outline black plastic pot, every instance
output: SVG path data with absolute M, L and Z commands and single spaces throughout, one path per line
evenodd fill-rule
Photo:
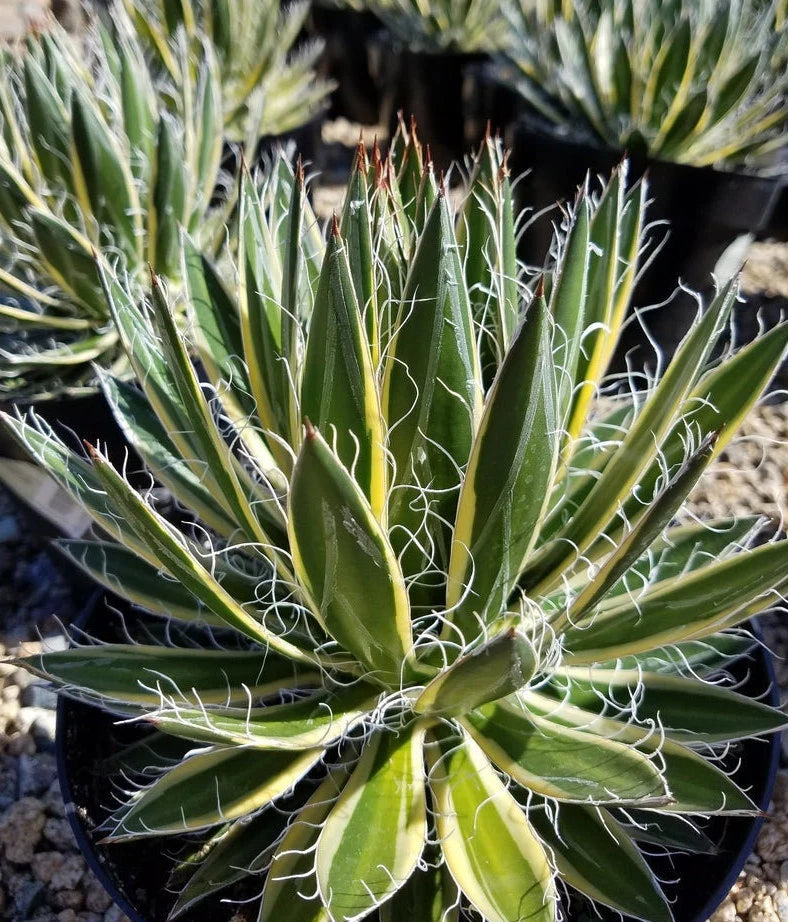
M 115 717 L 95 707 L 61 696 L 58 704 L 56 745 L 59 779 L 69 821 L 85 860 L 120 908 L 134 922 L 164 922 L 175 898 L 165 890 L 176 846 L 162 845 L 170 839 L 100 845 L 95 830 L 107 816 L 106 807 L 113 802 L 112 780 L 101 765 L 121 746 L 141 740 L 149 731 L 136 726 L 117 722 Z M 650 859 L 657 874 L 670 881 L 664 889 L 673 906 L 675 922 L 704 922 L 728 893 L 753 847 L 764 818 L 713 818 L 705 832 L 721 845 L 718 855 L 677 855 L 672 860 Z M 735 781 L 747 789 L 753 801 L 764 811 L 768 808 L 779 761 L 779 735 L 766 740 L 745 740 L 729 760 Z M 743 684 L 740 691 L 779 706 L 779 694 L 770 654 L 758 646 L 754 653 L 734 664 L 731 671 Z M 90 602 L 78 624 L 109 641 L 116 638 L 119 623 L 99 593 Z M 222 893 L 209 898 L 189 914 L 189 922 L 228 922 L 234 911 L 244 908 L 234 903 L 222 903 Z M 234 901 L 253 897 L 261 888 L 257 879 L 230 892 Z M 757 627 L 750 624 L 754 634 L 759 637 Z M 252 908 L 249 919 L 257 919 Z M 113 599 L 113 605 L 125 606 Z
M 629 159 L 628 181 L 630 186 L 647 174 L 651 203 L 647 211 L 647 222 L 668 222 L 668 226 L 655 227 L 651 234 L 657 239 L 666 238 L 638 283 L 632 300 L 635 308 L 660 304 L 670 299 L 680 281 L 695 291 L 707 292 L 712 285 L 712 274 L 726 250 L 746 235 L 754 237 L 767 225 L 781 190 L 778 178 L 678 164 L 633 154 Z M 520 241 L 520 256 L 532 265 L 541 266 L 547 256 L 557 214 L 553 206 L 560 201 L 571 201 L 587 173 L 608 177 L 624 156 L 623 151 L 598 146 L 560 134 L 537 119 L 525 115 L 508 128 L 507 143 L 511 149 L 510 166 L 515 177 L 529 170 L 516 187 L 518 207 L 533 209 L 533 214 L 550 209 L 526 228 Z M 670 357 L 692 322 L 697 302 L 685 292 L 678 292 L 664 308 L 648 313 L 648 328 L 666 356 Z M 614 371 L 621 368 L 624 353 L 633 348 L 643 350 L 643 355 L 632 355 L 637 365 L 653 350 L 637 324 L 630 324 L 622 339 L 618 362 L 614 361 Z
M 481 54 L 439 53 L 418 52 L 393 48 L 389 35 L 378 35 L 373 47 L 376 76 L 382 89 L 381 122 L 388 125 L 392 135 L 396 129 L 398 121 L 397 115 L 401 110 L 407 122 L 411 115 L 415 117 L 420 139 L 429 144 L 436 169 L 445 170 L 455 161 L 462 161 L 474 139 L 465 137 L 465 117 L 467 100 L 471 93 L 473 84 L 469 77 L 469 69 L 487 59 Z
M 102 450 L 113 464 L 121 468 L 128 453 L 128 466 L 130 471 L 140 467 L 139 457 L 129 447 L 113 415 L 110 407 L 101 391 L 82 396 L 65 396 L 35 404 L 35 412 L 51 426 L 57 435 L 78 452 L 82 450 L 82 439 L 96 445 L 100 444 Z M 27 458 L 3 431 L 0 435 L 0 455 L 7 457 Z M 2 410 L 13 413 L 15 406 L 3 405 Z M 20 405 L 19 409 L 24 412 L 28 405 Z
M 372 13 L 327 5 L 313 4 L 310 16 L 311 34 L 324 39 L 325 45 L 319 68 L 321 77 L 335 81 L 337 85 L 332 94 L 328 117 L 333 118 L 343 117 L 353 122 L 371 125 L 378 124 L 380 115 L 380 96 L 379 89 L 370 73 L 368 46 L 371 39 L 381 28 L 380 21 Z

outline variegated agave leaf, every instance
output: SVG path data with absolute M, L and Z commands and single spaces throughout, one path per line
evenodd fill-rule
M 728 740 L 773 732 L 786 717 L 726 686 L 722 669 L 752 643 L 733 627 L 781 597 L 788 582 L 788 554 L 782 542 L 747 550 L 756 521 L 674 525 L 685 497 L 758 397 L 786 350 L 788 325 L 779 326 L 734 355 L 709 363 L 736 297 L 735 282 L 722 289 L 697 320 L 661 380 L 599 417 L 593 403 L 622 322 L 641 246 L 645 185 L 626 193 L 621 171 L 597 196 L 584 186 L 569 214 L 556 265 L 529 288 L 514 257 L 514 218 L 505 163 L 499 144 L 486 138 L 456 215 L 412 133 L 399 138 L 389 159 L 360 147 L 342 213 L 323 238 L 306 197 L 302 172 L 280 158 L 262 186 L 242 178 L 236 221 L 238 263 L 228 282 L 189 236 L 183 239 L 189 325 L 186 334 L 174 320 L 172 290 L 158 279 L 142 304 L 122 280 L 103 272 L 105 297 L 137 384 L 103 375 L 104 391 L 130 441 L 153 474 L 189 509 L 200 528 L 176 527 L 92 447 L 87 458 L 71 453 L 34 417 L 4 419 L 11 433 L 89 511 L 103 537 L 63 543 L 63 550 L 107 587 L 173 623 L 202 624 L 225 642 L 189 649 L 164 632 L 161 646 L 94 645 L 29 658 L 25 667 L 75 693 L 156 725 L 170 759 L 109 820 L 107 841 L 190 832 L 203 835 L 202 863 L 179 866 L 176 916 L 246 873 L 265 874 L 257 919 L 348 922 L 370 917 L 452 921 L 470 906 L 488 922 L 557 919 L 557 879 L 622 913 L 652 922 L 670 922 L 670 910 L 637 842 L 703 850 L 714 847 L 693 824 L 696 814 L 749 813 L 755 806 L 709 756 Z M 271 821 L 272 807 L 294 812 L 286 830 Z M 186 342 L 199 354 L 199 376 Z
M 571 124 L 597 143 L 696 166 L 748 164 L 771 168 L 776 153 L 785 145 L 788 28 L 777 3 L 737 0 L 721 6 L 714 2 L 687 2 L 665 3 L 660 0 L 617 0 L 603 4 L 590 0 L 570 4 L 551 0 L 513 0 L 505 6 L 510 25 L 509 44 L 505 53 L 508 78 L 538 112 L 557 124 Z
M 223 117 L 216 64 L 208 44 L 193 74 L 177 89 L 154 79 L 146 61 L 144 47 L 121 6 L 113 11 L 113 36 L 97 23 L 79 40 L 57 27 L 29 40 L 24 53 L 4 50 L 0 94 L 0 292 L 0 392 L 14 400 L 46 397 L 63 390 L 78 392 L 97 387 L 92 362 L 108 368 L 116 375 L 128 376 L 128 362 L 110 316 L 95 263 L 124 275 L 131 289 L 141 294 L 147 284 L 148 265 L 175 284 L 180 280 L 180 228 L 189 227 L 206 247 L 212 247 L 209 208 L 220 174 Z M 181 94 L 181 106 L 171 104 Z
M 400 42 L 409 48 L 423 52 L 488 53 L 496 51 L 505 46 L 507 38 L 507 25 L 499 4 L 488 0 L 430 0 L 424 3 L 417 0 L 371 0 L 364 6 L 377 15 Z
M 178 84 L 193 79 L 201 44 L 206 38 L 211 42 L 219 67 L 226 136 L 235 141 L 248 141 L 251 150 L 260 136 L 284 134 L 309 122 L 324 108 L 332 84 L 318 77 L 315 70 L 322 50 L 322 42 L 315 41 L 295 46 L 308 15 L 309 4 L 300 0 L 285 6 L 277 0 L 182 0 L 175 4 L 160 0 L 123 0 L 159 70 Z M 185 42 L 186 53 L 179 53 L 178 44 Z

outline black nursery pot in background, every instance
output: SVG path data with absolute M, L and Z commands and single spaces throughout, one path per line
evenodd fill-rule
M 176 899 L 167 884 L 177 853 L 165 840 L 143 840 L 111 845 L 97 845 L 102 834 L 96 829 L 107 818 L 107 807 L 115 802 L 113 784 L 120 780 L 107 771 L 107 760 L 115 757 L 120 747 L 141 741 L 152 732 L 76 700 L 60 697 L 57 714 L 57 754 L 59 778 L 69 821 L 86 861 L 118 905 L 133 922 L 164 922 Z M 649 858 L 656 873 L 666 882 L 665 891 L 673 908 L 675 922 L 705 922 L 726 896 L 752 850 L 764 817 L 713 817 L 705 831 L 720 848 L 715 855 L 679 854 L 671 858 Z M 763 811 L 768 808 L 779 761 L 779 734 L 764 740 L 751 739 L 734 746 L 725 764 L 736 782 L 747 790 L 754 803 Z M 779 706 L 779 694 L 770 654 L 759 645 L 750 655 L 733 663 L 729 670 L 742 693 Z M 261 891 L 262 879 L 256 877 L 233 889 L 213 895 L 189 911 L 188 922 L 229 922 L 236 910 L 247 911 L 250 922 L 257 917 L 254 904 L 222 903 L 224 896 L 236 901 L 251 900 Z M 107 601 L 98 593 L 92 600 L 78 624 L 93 635 L 111 641 L 120 638 L 120 619 L 109 610 Z M 584 917 L 579 899 L 567 908 L 570 922 Z M 633 922 L 602 910 L 603 921 Z M 111 605 L 129 615 L 129 606 L 113 598 Z M 756 626 L 749 624 L 755 636 L 760 636 Z
M 373 70 L 382 92 L 381 111 L 381 123 L 388 126 L 392 136 L 398 125 L 398 112 L 402 112 L 407 123 L 411 116 L 415 117 L 420 138 L 429 141 L 433 162 L 437 170 L 447 170 L 453 162 L 463 160 L 475 138 L 466 137 L 466 112 L 468 98 L 472 91 L 473 83 L 470 68 L 486 61 L 486 55 L 443 52 L 430 53 L 396 49 L 392 47 L 391 38 L 386 32 L 376 37 L 372 47 Z
M 647 174 L 649 190 L 648 222 L 669 222 L 652 230 L 652 236 L 663 243 L 636 286 L 632 302 L 636 308 L 663 303 L 672 296 L 679 280 L 698 293 L 710 291 L 714 269 L 727 249 L 743 235 L 757 235 L 767 224 L 781 189 L 777 178 L 675 163 L 636 155 L 630 156 L 628 180 L 630 186 Z M 518 205 L 538 211 L 551 209 L 526 228 L 520 241 L 520 256 L 528 263 L 540 267 L 546 258 L 557 213 L 552 207 L 559 201 L 571 201 L 587 172 L 607 178 L 624 156 L 622 151 L 596 146 L 558 134 L 528 116 L 523 116 L 508 129 L 507 144 L 511 150 L 510 164 L 513 176 L 531 171 L 517 183 Z M 688 330 L 696 310 L 696 299 L 681 291 L 663 308 L 648 313 L 646 324 L 663 352 L 669 357 Z M 626 328 L 612 369 L 622 371 L 625 352 L 635 349 L 630 359 L 638 366 L 653 350 L 636 322 Z
M 372 38 L 381 28 L 381 23 L 373 13 L 314 3 L 310 15 L 310 31 L 312 35 L 323 39 L 325 46 L 319 68 L 320 76 L 335 81 L 337 85 L 331 96 L 328 118 L 344 117 L 350 121 L 370 125 L 378 124 L 380 116 L 380 92 L 370 73 L 368 46 Z

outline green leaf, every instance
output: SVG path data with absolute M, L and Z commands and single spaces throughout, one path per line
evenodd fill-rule
M 346 241 L 349 265 L 357 302 L 363 317 L 373 368 L 377 368 L 380 358 L 378 335 L 378 313 L 374 266 L 371 217 L 366 178 L 366 154 L 361 143 L 358 151 L 355 165 L 347 189 L 340 227 L 342 237 Z
M 245 703 L 247 687 L 251 696 L 261 698 L 285 689 L 318 683 L 318 672 L 296 668 L 292 662 L 263 651 L 239 652 L 141 645 L 107 644 L 34 655 L 19 661 L 30 671 L 69 690 L 77 690 L 122 703 L 160 707 L 163 694 L 183 704 L 223 704 L 233 700 L 232 689 L 242 699 L 237 703 Z
M 560 804 L 553 819 L 544 810 L 534 809 L 529 810 L 529 821 L 553 857 L 559 872 L 566 883 L 598 902 L 620 911 L 627 916 L 652 922 L 672 922 L 672 913 L 653 873 L 628 834 L 607 812 L 588 807 L 570 804 Z
M 247 750 L 234 747 L 198 751 L 134 796 L 130 807 L 119 819 L 116 827 L 104 841 L 118 841 L 155 835 L 169 835 L 211 827 L 247 815 L 272 802 L 285 793 L 321 759 L 324 750 L 316 749 L 296 752 Z
M 361 311 L 357 302 L 346 249 L 335 222 L 328 245 L 309 329 L 301 390 L 301 412 L 331 437 L 338 457 L 354 474 L 354 478 L 369 502 L 377 519 L 383 519 L 386 499 L 386 465 L 383 450 L 383 433 L 373 366 Z
M 516 248 L 510 185 L 500 143 L 487 134 L 475 159 L 467 195 L 457 219 L 457 240 L 477 331 L 481 329 L 480 360 L 486 380 L 491 377 L 505 355 L 517 325 L 519 303 L 517 276 Z
M 187 622 L 223 623 L 214 618 L 176 581 L 168 578 L 133 552 L 119 544 L 108 542 L 72 540 L 59 540 L 56 545 L 72 562 L 109 590 L 148 610 Z
M 399 686 L 404 662 L 412 643 L 408 600 L 399 566 L 386 536 L 362 492 L 350 474 L 317 431 L 309 425 L 292 477 L 289 507 L 288 530 L 296 574 L 311 598 L 314 612 L 324 629 L 371 670 L 369 678 L 386 685 Z
M 317 880 L 322 901 L 336 922 L 347 922 L 360 918 L 403 886 L 414 871 L 425 844 L 427 833 L 426 798 L 423 761 L 424 725 L 415 722 L 399 732 L 377 731 L 367 743 L 360 761 L 327 819 L 319 837 L 316 856 Z
M 637 592 L 643 587 L 695 570 L 724 556 L 729 556 L 741 547 L 758 527 L 761 520 L 754 516 L 706 521 L 701 524 L 677 526 L 669 529 L 651 547 L 606 594 L 607 599 L 628 592 Z
M 274 459 L 262 436 L 253 424 L 256 407 L 251 392 L 248 369 L 242 357 L 244 353 L 240 319 L 237 305 L 224 286 L 217 270 L 187 234 L 182 239 L 184 265 L 183 273 L 187 286 L 189 301 L 198 334 L 198 347 L 201 359 L 209 376 L 221 397 L 222 405 L 238 431 L 252 458 L 269 479 L 278 484 L 285 479 L 276 472 Z
M 193 908 L 199 901 L 248 875 L 262 872 L 266 867 L 286 821 L 285 816 L 274 810 L 268 810 L 255 817 L 251 821 L 237 820 L 220 838 L 180 892 L 178 898 L 169 915 L 170 920 L 176 918 Z
M 614 811 L 628 835 L 634 840 L 668 847 L 673 850 L 705 854 L 715 854 L 718 850 L 714 843 L 700 830 L 696 827 L 693 820 L 679 815 L 629 808 L 624 811 Z
M 448 579 L 447 603 L 462 642 L 469 643 L 479 634 L 481 624 L 489 623 L 500 614 L 535 541 L 545 510 L 557 459 L 558 431 L 555 385 L 549 345 L 548 320 L 544 300 L 539 297 L 533 302 L 489 393 L 460 494 Z
M 657 457 L 659 446 L 694 384 L 728 317 L 736 296 L 736 283 L 732 281 L 719 293 L 707 311 L 687 335 L 661 380 L 639 413 L 593 488 L 565 527 L 533 556 L 523 575 L 522 584 L 532 595 L 538 595 L 558 584 L 564 571 L 586 550 L 617 512 L 623 500 L 629 497 L 642 474 L 648 471 L 651 461 Z
M 605 595 L 642 555 L 646 553 L 679 510 L 711 460 L 716 437 L 712 435 L 702 443 L 670 481 L 644 510 L 630 532 L 612 552 L 604 563 L 572 602 L 568 610 L 552 623 L 555 631 L 559 625 L 574 624 Z
M 136 180 L 147 183 L 150 177 L 150 166 L 154 159 L 154 146 L 156 135 L 156 123 L 155 118 L 156 100 L 147 69 L 139 58 L 137 46 L 116 36 L 115 42 L 120 60 L 120 86 L 123 121 L 130 151 L 129 165 Z
M 30 141 L 42 175 L 50 182 L 60 180 L 66 189 L 73 192 L 70 157 L 70 130 L 66 106 L 32 54 L 24 56 L 24 99 L 27 112 L 27 122 L 30 127 Z
M 598 804 L 632 803 L 643 806 L 663 804 L 668 800 L 666 787 L 657 766 L 642 753 L 623 743 L 566 727 L 528 712 L 508 699 L 478 709 L 466 715 L 462 723 L 491 761 L 519 784 L 544 796 L 572 802 Z
M 211 568 L 204 566 L 198 558 L 195 545 L 189 546 L 185 538 L 147 503 L 107 462 L 97 451 L 91 450 L 91 456 L 96 473 L 113 506 L 121 517 L 165 570 L 230 627 L 274 650 L 298 661 L 312 663 L 311 657 L 267 628 L 248 613 L 235 597 L 228 592 L 214 576 Z
M 326 747 L 350 731 L 375 706 L 376 694 L 369 686 L 356 686 L 334 694 L 322 693 L 291 703 L 258 707 L 212 709 L 208 708 L 191 709 L 178 706 L 174 708 L 163 706 L 148 718 L 159 729 L 170 734 L 188 739 L 221 745 L 234 745 L 255 749 L 303 750 L 317 746 Z
M 566 631 L 567 665 L 581 665 L 630 654 L 640 653 L 665 644 L 697 638 L 743 621 L 752 614 L 748 607 L 754 602 L 764 609 L 776 595 L 778 585 L 785 580 L 788 550 L 781 542 L 764 546 L 703 567 L 686 576 L 679 576 L 663 581 L 636 598 L 614 598 L 599 605 L 596 611 Z
M 153 411 L 145 395 L 129 383 L 102 373 L 100 377 L 103 392 L 124 435 L 159 481 L 169 488 L 178 499 L 199 515 L 200 519 L 221 535 L 229 538 L 238 527 L 225 509 L 215 498 L 211 489 L 183 460 L 178 449 L 172 442 L 167 430 Z
M 39 258 L 52 280 L 92 316 L 105 322 L 107 312 L 96 270 L 96 266 L 90 242 L 77 230 L 51 212 L 33 208 L 28 211 L 28 218 L 39 253 Z
M 461 890 L 479 913 L 489 922 L 551 922 L 556 918 L 556 896 L 551 872 L 545 852 L 529 825 L 524 813 L 478 746 L 470 739 L 445 736 L 439 740 L 432 739 L 427 749 L 431 767 L 429 782 L 434 800 L 438 836 L 448 869 Z
M 725 773 L 695 752 L 672 740 L 664 738 L 651 726 L 641 727 L 633 723 L 612 719 L 566 703 L 561 703 L 535 692 L 529 691 L 520 695 L 531 713 L 546 716 L 553 722 L 632 747 L 655 759 L 663 775 L 672 801 L 660 807 L 660 811 L 675 813 L 716 813 L 750 815 L 757 807 L 731 780 Z
M 557 669 L 555 683 L 561 698 L 588 710 L 597 711 L 621 708 L 634 711 L 639 721 L 653 721 L 663 727 L 670 738 L 686 743 L 703 742 L 718 742 L 747 738 L 774 732 L 788 725 L 788 716 L 776 709 L 718 684 L 705 683 L 695 679 L 634 670 L 604 670 L 582 667 Z
M 104 246 L 119 246 L 135 266 L 142 258 L 142 227 L 140 202 L 126 155 L 96 106 L 80 92 L 74 92 L 71 101 L 72 128 L 76 155 L 75 171 L 85 186 L 94 215 L 102 229 L 111 231 L 101 239 Z
M 721 452 L 738 430 L 740 423 L 755 404 L 783 358 L 788 344 L 788 321 L 776 326 L 704 375 L 688 396 L 677 419 L 661 446 L 661 457 L 654 460 L 640 481 L 638 495 L 648 497 L 665 470 L 681 463 L 685 459 L 688 436 L 694 440 L 714 432 L 718 433 L 715 449 L 715 456 Z M 624 501 L 623 510 L 625 517 L 632 518 L 643 506 L 639 499 L 628 498 Z
M 187 179 L 183 150 L 183 139 L 177 137 L 175 125 L 168 114 L 162 113 L 159 117 L 156 145 L 155 173 L 151 182 L 151 197 L 148 212 L 148 261 L 155 271 L 169 278 L 177 278 L 179 266 L 179 247 L 181 227 L 187 225 L 188 219 L 186 212 Z
M 458 922 L 460 907 L 459 894 L 456 885 L 445 867 L 440 861 L 440 853 L 437 847 L 428 845 L 422 858 L 422 866 L 418 867 L 403 886 L 379 909 L 381 922 L 401 922 L 406 919 L 421 922 Z
M 650 650 L 640 654 L 627 656 L 597 664 L 594 668 L 607 669 L 641 669 L 646 671 L 666 673 L 680 673 L 688 667 L 699 675 L 705 675 L 721 669 L 736 657 L 746 655 L 756 646 L 757 642 L 752 635 L 742 632 L 713 634 L 701 640 L 688 641 Z
M 290 922 L 330 922 L 329 914 L 319 897 L 315 875 L 315 850 L 320 832 L 346 781 L 347 773 L 344 769 L 335 769 L 317 789 L 289 827 L 273 857 L 266 879 L 258 922 L 277 922 L 285 918 Z
M 265 430 L 293 444 L 291 404 L 293 399 L 290 382 L 286 384 L 287 358 L 282 351 L 282 310 L 279 300 L 282 287 L 282 266 L 270 229 L 266 221 L 263 205 L 247 173 L 241 174 L 238 210 L 238 250 L 239 280 L 238 303 L 242 334 L 243 352 L 248 368 L 249 379 L 258 417 Z M 291 456 L 271 437 L 270 448 L 280 467 L 288 474 L 292 465 Z
M 445 194 L 440 194 L 434 203 L 411 264 L 384 375 L 382 395 L 383 412 L 389 428 L 388 448 L 396 470 L 389 502 L 389 523 L 393 544 L 408 578 L 419 574 L 427 567 L 444 571 L 449 558 L 450 523 L 454 518 L 460 482 L 460 470 L 467 463 L 481 408 L 481 380 L 469 302 L 455 240 L 451 213 Z M 423 593 L 423 605 L 440 605 L 441 587 Z M 422 547 L 433 547 L 428 561 Z
M 429 683 L 414 703 L 416 713 L 431 715 L 451 716 L 465 714 L 480 705 L 514 693 L 532 678 L 537 667 L 536 653 L 531 643 L 515 629 L 511 629 L 458 660 Z
M 263 523 L 277 517 L 278 498 L 271 489 L 267 498 L 260 495 L 246 470 L 236 462 L 230 447 L 222 437 L 214 420 L 209 400 L 202 388 L 167 297 L 161 287 L 157 277 L 153 274 L 151 308 L 156 331 L 159 335 L 161 351 L 171 375 L 177 391 L 179 409 L 185 414 L 203 466 L 209 470 L 219 489 L 224 505 L 251 541 L 260 543 L 263 549 L 270 549 L 272 535 L 267 532 Z

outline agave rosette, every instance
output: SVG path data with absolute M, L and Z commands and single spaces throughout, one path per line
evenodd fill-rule
M 788 52 L 788 30 L 778 4 L 748 0 L 688 2 L 681 0 L 616 0 L 608 3 L 586 0 L 571 4 L 554 0 L 517 0 L 506 7 L 511 29 L 506 54 L 513 84 L 539 113 L 558 125 L 612 147 L 697 166 L 749 164 L 759 168 L 774 167 L 785 142 L 787 72 L 781 64 Z
M 159 69 L 179 84 L 184 78 L 184 71 L 193 70 L 201 42 L 209 38 L 219 63 L 225 119 L 225 134 L 234 141 L 249 141 L 252 149 L 259 136 L 284 134 L 310 121 L 324 108 L 332 85 L 316 75 L 315 69 L 323 48 L 321 40 L 295 46 L 309 12 L 309 2 L 282 3 L 278 0 L 181 0 L 174 4 L 163 0 L 125 0 L 126 6 Z M 176 51 L 179 34 L 183 34 L 194 52 L 184 60 Z
M 369 9 L 378 16 L 398 40 L 408 47 L 422 52 L 487 53 L 504 48 L 507 38 L 507 23 L 501 11 L 501 5 L 493 0 L 371 0 L 358 8 Z
M 627 192 L 622 168 L 597 195 L 581 188 L 558 241 L 555 267 L 527 285 L 517 264 L 509 177 L 497 143 L 485 140 L 457 216 L 412 136 L 387 162 L 360 150 L 341 215 L 324 242 L 305 196 L 302 177 L 280 158 L 261 192 L 245 177 L 239 195 L 237 280 L 232 294 L 190 239 L 184 241 L 190 333 L 202 365 L 198 378 L 166 288 L 157 282 L 141 307 L 118 278 L 105 274 L 106 295 L 138 384 L 103 375 L 105 392 L 138 454 L 200 524 L 175 527 L 92 447 L 88 459 L 69 451 L 36 419 L 4 418 L 12 434 L 87 508 L 104 538 L 61 542 L 62 551 L 113 591 L 171 621 L 159 643 L 92 645 L 24 659 L 23 665 L 77 695 L 156 726 L 160 737 L 182 739 L 181 758 L 167 762 L 108 821 L 107 841 L 195 833 L 207 839 L 196 862 L 178 869 L 177 917 L 208 895 L 249 874 L 260 875 L 259 920 L 415 919 L 447 922 L 473 909 L 489 922 L 556 919 L 559 881 L 630 916 L 667 922 L 672 914 L 637 843 L 702 851 L 713 846 L 693 822 L 698 815 L 751 813 L 755 806 L 718 765 L 719 746 L 781 727 L 785 716 L 727 686 L 719 671 L 753 644 L 736 626 L 777 599 L 788 581 L 786 545 L 774 542 L 748 550 L 753 520 L 672 525 L 689 490 L 764 388 L 786 348 L 788 325 L 782 324 L 724 361 L 709 362 L 737 294 L 733 283 L 722 289 L 690 331 L 662 379 L 600 416 L 593 406 L 635 279 L 647 192 L 642 183 Z M 177 624 L 209 626 L 215 642 L 178 644 Z
M 180 227 L 186 226 L 208 246 L 213 224 L 206 217 L 220 174 L 223 118 L 216 66 L 207 44 L 193 80 L 176 90 L 152 79 L 141 45 L 121 7 L 114 10 L 114 35 L 94 23 L 79 40 L 53 24 L 48 32 L 30 38 L 22 55 L 6 49 L 0 81 L 0 291 L 0 389 L 7 397 L 40 399 L 61 391 L 95 387 L 92 361 L 122 371 L 127 365 L 95 268 L 95 253 L 106 270 L 119 259 L 130 283 L 147 285 L 147 265 L 174 282 L 180 275 Z M 183 116 L 174 114 L 165 98 L 184 93 Z

